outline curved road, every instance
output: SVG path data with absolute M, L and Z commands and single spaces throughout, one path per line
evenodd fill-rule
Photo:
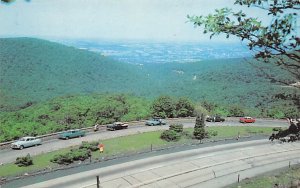
M 264 140 L 251 141 L 235 143 L 195 149 L 168 154 L 137 160 L 78 173 L 26 186 L 23 188 L 29 188 L 33 187 L 37 188 L 42 187 L 52 188 L 56 187 L 73 188 L 96 188 L 96 176 L 100 176 L 100 185 L 102 188 L 119 187 L 172 187 L 177 188 L 190 187 L 205 187 L 216 188 L 226 186 L 236 182 L 239 176 L 240 180 L 251 177 L 291 165 L 300 164 L 300 142 L 282 144 L 269 142 Z
M 29 152 L 31 156 L 32 156 L 60 149 L 65 148 L 72 146 L 79 145 L 84 141 L 91 141 L 107 139 L 117 137 L 136 134 L 153 131 L 162 130 L 167 130 L 169 127 L 169 125 L 159 126 L 144 126 L 143 122 L 131 126 L 130 125 L 128 129 L 116 131 L 108 131 L 92 133 L 89 134 L 84 137 L 67 140 L 62 140 L 56 139 L 44 141 L 42 145 L 35 147 L 28 148 L 21 150 L 4 149 L 0 150 L 0 164 L 3 164 L 13 162 L 17 157 L 26 156 Z M 221 123 L 219 122 L 212 123 L 208 122 L 206 126 L 247 126 L 276 127 L 289 127 L 288 122 L 284 120 L 275 120 L 259 119 L 253 124 L 242 124 L 238 122 L 238 118 L 227 118 L 226 121 Z M 178 123 L 182 123 L 185 128 L 194 127 L 195 122 L 195 118 L 187 118 L 185 119 L 169 119 L 167 124 Z

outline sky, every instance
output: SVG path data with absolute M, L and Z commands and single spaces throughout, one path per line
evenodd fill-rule
M 127 40 L 171 41 L 209 41 L 209 35 L 204 35 L 200 28 L 195 28 L 192 23 L 188 22 L 187 15 L 206 15 L 213 12 L 216 8 L 229 7 L 235 10 L 240 10 L 241 6 L 232 6 L 235 0 L 32 0 L 28 2 L 21 0 L 8 4 L 0 4 L 0 37 L 27 37 L 50 38 L 84 39 Z M 250 10 L 246 7 L 244 10 L 255 16 L 260 17 L 264 16 L 263 12 L 259 10 Z M 226 42 L 235 41 L 234 38 L 217 37 L 215 40 Z

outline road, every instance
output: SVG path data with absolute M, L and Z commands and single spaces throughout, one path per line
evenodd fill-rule
M 133 126 L 129 126 L 129 128 L 124 130 L 114 131 L 108 131 L 92 133 L 85 136 L 85 137 L 66 140 L 53 139 L 53 140 L 44 141 L 42 145 L 35 147 L 28 148 L 21 150 L 4 149 L 0 150 L 0 163 L 4 164 L 14 162 L 17 157 L 26 156 L 29 152 L 31 156 L 34 156 L 43 153 L 49 152 L 72 146 L 79 145 L 84 141 L 94 141 L 101 140 L 123 136 L 136 134 L 153 131 L 166 130 L 170 127 L 168 125 L 160 126 L 145 126 L 141 123 Z M 221 122 L 212 123 L 208 122 L 206 126 L 251 126 L 274 127 L 288 127 L 287 121 L 283 120 L 273 120 L 259 119 L 253 124 L 242 124 L 238 122 L 238 118 L 228 118 L 225 122 L 219 123 Z M 168 124 L 177 123 L 182 123 L 185 128 L 194 127 L 195 122 L 195 118 L 190 118 L 186 119 L 182 119 L 168 120 Z
M 50 188 L 54 187 L 69 188 L 96 188 L 96 176 L 100 176 L 100 184 L 102 188 L 119 187 L 175 187 L 207 187 L 214 188 L 223 187 L 231 184 L 237 182 L 238 176 L 240 180 L 251 177 L 291 165 L 300 164 L 300 142 L 278 144 L 280 143 L 273 143 L 263 140 L 256 140 L 254 141 L 242 142 L 230 144 L 212 146 L 151 157 L 99 168 L 92 170 L 61 177 L 26 186 L 23 188 L 34 188 L 45 187 Z

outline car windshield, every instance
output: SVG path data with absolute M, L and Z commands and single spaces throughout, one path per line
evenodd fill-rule
M 25 141 L 25 138 L 20 138 L 19 141 Z

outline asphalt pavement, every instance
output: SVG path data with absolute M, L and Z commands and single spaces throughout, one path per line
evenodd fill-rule
M 96 187 L 96 176 L 100 176 L 100 186 L 103 187 L 194 187 L 207 187 L 214 188 L 223 187 L 236 182 L 239 177 L 239 180 L 251 177 L 291 165 L 300 164 L 300 142 L 288 143 L 271 143 L 265 139 L 263 140 L 256 140 L 243 142 L 239 141 L 235 143 L 215 145 L 182 151 L 163 154 L 136 160 L 129 158 L 127 162 L 117 163 L 119 164 L 102 165 L 92 170 L 82 171 L 61 177 L 41 181 L 41 180 L 29 183 L 27 187 L 24 180 L 23 183 L 24 188 L 41 187 L 53 188 L 52 187 L 92 188 Z M 18 187 L 16 184 L 8 184 L 3 187 L 12 186 Z
M 111 131 L 97 132 L 86 135 L 85 137 L 66 140 L 55 139 L 42 142 L 44 144 L 34 147 L 26 148 L 22 150 L 13 150 L 9 148 L 0 150 L 0 164 L 4 164 L 14 162 L 17 157 L 25 156 L 29 153 L 32 156 L 65 148 L 72 146 L 80 145 L 84 141 L 95 141 L 124 136 L 154 131 L 162 130 L 166 130 L 169 128 L 169 124 L 175 123 L 182 123 L 184 126 L 184 128 L 189 128 L 194 127 L 195 122 L 195 118 L 187 118 L 182 119 L 171 119 L 167 121 L 168 124 L 163 126 L 144 126 L 143 123 L 130 126 L 127 129 L 115 131 Z M 257 119 L 255 123 L 251 124 L 243 124 L 238 122 L 238 118 L 227 118 L 225 122 L 207 122 L 207 126 L 247 126 L 252 127 L 250 126 L 267 127 L 289 127 L 288 122 L 285 120 L 261 119 Z

